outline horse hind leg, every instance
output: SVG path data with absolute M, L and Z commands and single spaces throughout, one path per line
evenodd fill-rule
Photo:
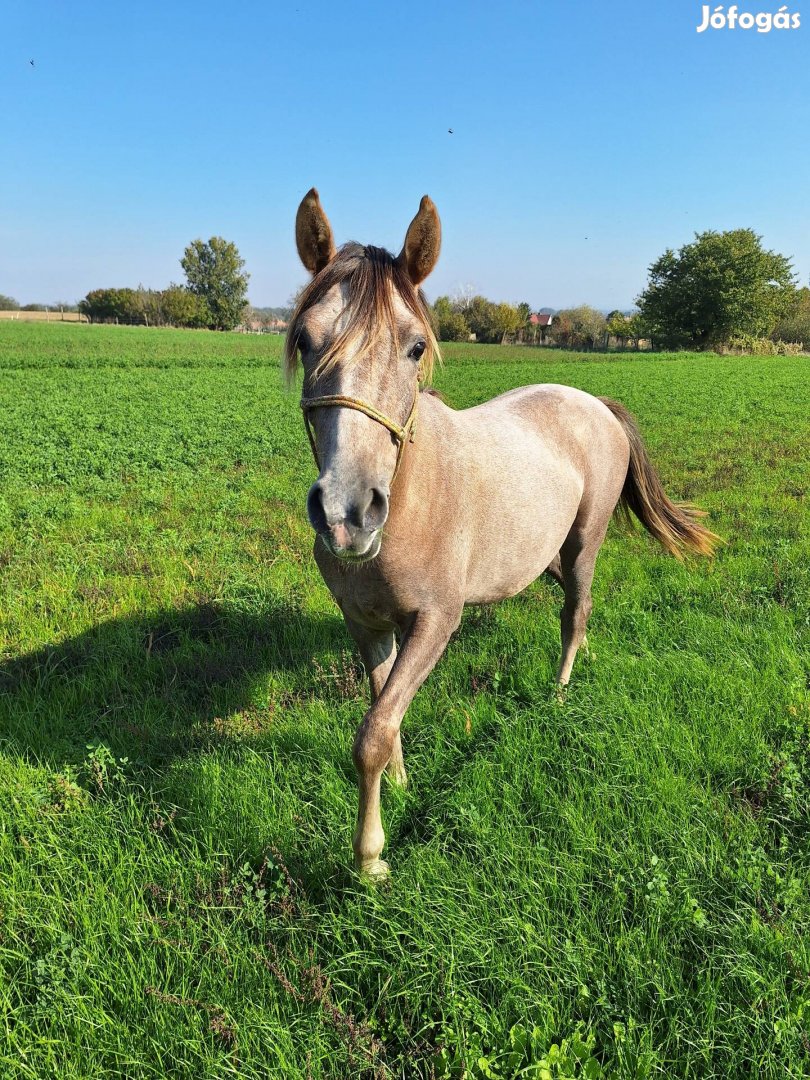
M 565 582 L 560 553 L 558 553 L 546 569 L 545 574 L 553 580 L 565 590 Z M 587 633 L 583 633 L 579 647 L 587 658 L 591 655 L 588 642 Z M 562 643 L 565 650 L 565 636 Z M 573 656 L 570 663 L 573 664 Z M 576 655 L 576 649 L 573 654 Z
M 597 543 L 589 542 L 575 526 L 561 549 L 560 556 L 565 597 L 561 614 L 561 634 L 562 654 L 557 676 L 557 684 L 562 687 L 568 684 L 576 655 L 581 646 L 588 650 L 586 633 L 588 620 L 592 609 L 591 589 L 597 552 L 601 544 L 601 536 Z
M 558 553 L 554 558 L 544 572 L 560 585 L 564 587 L 564 582 L 560 554 Z
M 395 736 L 391 757 L 385 769 L 386 774 L 392 784 L 398 787 L 405 788 L 408 786 L 408 779 L 405 767 L 400 732 L 398 731 Z

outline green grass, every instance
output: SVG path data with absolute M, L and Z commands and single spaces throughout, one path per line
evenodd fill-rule
M 641 532 L 611 531 L 597 565 L 590 662 L 579 659 L 565 706 L 555 703 L 559 592 L 545 581 L 493 609 L 471 612 L 409 711 L 403 731 L 411 788 L 384 792 L 391 886 L 370 891 L 350 873 L 350 839 L 357 798 L 349 747 L 366 695 L 342 622 L 312 562 L 303 500 L 314 473 L 295 395 L 282 390 L 279 339 L 121 328 L 0 324 L 0 331 L 0 1074 L 3 1078 L 408 1077 L 799 1078 L 810 1073 L 809 818 L 810 481 L 807 468 L 809 359 L 690 356 L 571 357 L 531 350 L 450 345 L 436 383 L 459 408 L 526 382 L 559 381 L 618 398 L 634 410 L 670 493 L 702 505 L 727 541 L 715 561 L 678 565 Z

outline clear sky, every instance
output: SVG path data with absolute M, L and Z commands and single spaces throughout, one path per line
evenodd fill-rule
M 754 227 L 770 248 L 792 257 L 803 284 L 810 272 L 810 1 L 788 4 L 807 24 L 789 31 L 708 30 L 699 34 L 703 3 L 686 0 L 535 0 L 467 0 L 231 2 L 172 0 L 139 4 L 5 0 L 0 21 L 0 291 L 24 302 L 74 301 L 94 287 L 140 284 L 157 288 L 184 278 L 178 261 L 191 239 L 219 234 L 236 243 L 251 273 L 250 298 L 257 305 L 282 305 L 305 278 L 292 242 L 295 209 L 309 186 L 317 186 L 339 242 L 352 239 L 398 249 L 423 192 L 432 195 L 443 221 L 443 254 L 426 290 L 430 298 L 468 285 L 494 299 L 556 307 L 588 302 L 600 308 L 629 307 L 646 281 L 646 268 L 667 246 L 678 247 L 702 230 Z M 743 0 L 740 11 L 778 11 L 778 0 Z

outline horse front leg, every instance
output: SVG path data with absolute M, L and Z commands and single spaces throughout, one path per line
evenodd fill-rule
M 389 867 L 380 857 L 385 841 L 381 817 L 380 796 L 381 775 L 385 768 L 396 761 L 397 749 L 401 758 L 400 727 L 405 713 L 417 691 L 444 651 L 451 635 L 460 623 L 460 609 L 452 614 L 434 612 L 418 614 L 403 641 L 399 653 L 383 686 L 359 727 L 353 744 L 353 758 L 359 779 L 359 803 L 357 823 L 353 839 L 355 866 L 364 877 L 374 879 L 387 875 Z
M 372 706 L 378 699 L 394 665 L 397 655 L 396 642 L 393 629 L 383 630 L 374 630 L 354 621 L 343 614 L 346 625 L 360 652 L 364 667 L 369 680 Z M 391 757 L 385 769 L 392 783 L 403 787 L 407 786 L 407 776 L 404 763 L 400 732 L 397 732 Z

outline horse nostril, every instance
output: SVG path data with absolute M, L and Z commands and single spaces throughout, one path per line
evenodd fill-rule
M 387 518 L 389 503 L 388 495 L 379 488 L 372 488 L 371 497 L 363 515 L 363 528 L 370 531 L 380 528 Z
M 320 533 L 325 532 L 328 527 L 323 502 L 323 491 L 319 480 L 310 489 L 307 499 L 307 511 L 310 522 L 315 531 Z
M 333 495 L 325 491 L 320 480 L 310 487 L 307 499 L 307 510 L 309 521 L 316 532 L 324 533 L 341 525 L 347 525 L 350 529 L 372 532 L 381 527 L 387 518 L 389 506 L 388 494 L 384 490 L 376 488 L 368 488 L 356 499 L 345 496 L 335 499 Z M 344 501 L 349 500 L 347 507 Z

